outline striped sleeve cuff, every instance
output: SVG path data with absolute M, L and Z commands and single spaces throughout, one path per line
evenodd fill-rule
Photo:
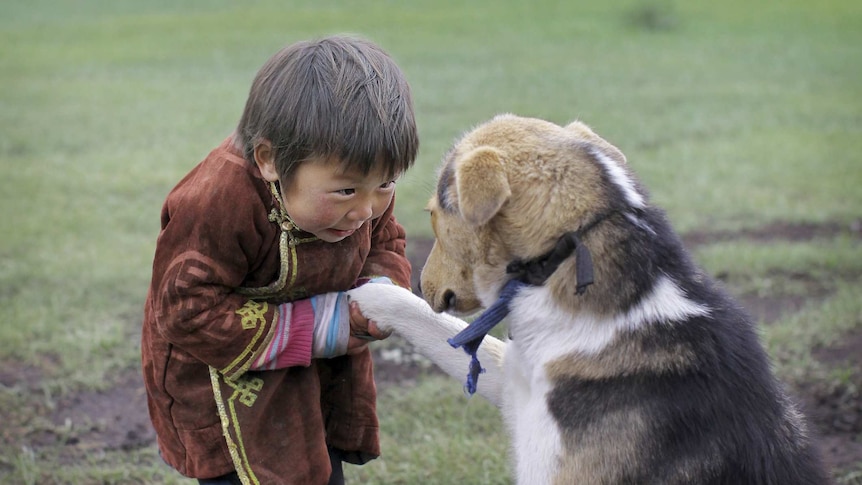
M 287 303 L 279 305 L 277 311 L 277 319 L 273 337 L 269 344 L 251 366 L 251 370 L 271 370 L 295 366 L 310 366 L 311 351 L 314 323 L 314 314 L 310 300 L 301 300 L 293 303 Z
M 334 292 L 315 296 L 310 299 L 314 310 L 314 333 L 312 347 L 312 358 L 330 358 L 346 354 L 347 350 L 350 330 L 348 299 L 345 292 Z

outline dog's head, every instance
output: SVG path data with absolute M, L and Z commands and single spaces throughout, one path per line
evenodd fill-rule
M 546 253 L 565 232 L 578 229 L 595 215 L 612 210 L 619 204 L 643 205 L 643 197 L 627 176 L 625 157 L 619 150 L 578 121 L 564 127 L 545 121 L 508 115 L 500 115 L 474 129 L 459 140 L 445 157 L 440 173 L 436 192 L 428 204 L 436 240 L 421 274 L 421 287 L 425 298 L 435 310 L 466 314 L 488 306 L 496 299 L 502 285 L 510 278 L 506 273 L 506 266 L 515 259 L 529 259 Z

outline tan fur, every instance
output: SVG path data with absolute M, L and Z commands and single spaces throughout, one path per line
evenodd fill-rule
M 633 375 L 637 373 L 655 372 L 659 373 L 668 372 L 683 372 L 690 368 L 695 355 L 693 350 L 681 344 L 671 349 L 645 349 L 642 341 L 633 339 L 619 339 L 598 356 L 570 356 L 550 362 L 545 367 L 548 376 L 555 381 L 568 376 L 590 379 L 599 379 L 622 375 Z
M 455 187 L 448 193 L 449 200 L 439 201 L 436 196 L 428 203 L 436 240 L 422 272 L 421 283 L 425 297 L 436 311 L 447 310 L 462 314 L 478 310 L 491 296 L 476 295 L 474 288 L 499 288 L 506 279 L 505 268 L 507 262 L 517 258 L 528 259 L 547 252 L 563 233 L 586 222 L 584 216 L 601 212 L 607 202 L 607 188 L 585 147 L 592 146 L 621 161 L 626 159 L 617 148 L 600 138 L 581 122 L 572 123 L 566 128 L 541 120 L 502 115 L 465 136 L 454 149 L 449 161 L 454 167 Z M 479 153 L 484 166 L 490 166 L 492 152 L 508 180 L 507 189 L 497 193 L 488 189 L 504 185 L 498 180 L 483 182 L 487 175 L 469 176 Z M 599 265 L 595 268 L 601 290 L 626 291 L 618 285 L 625 280 L 618 268 Z M 570 281 L 553 277 L 548 284 L 563 303 L 572 310 L 580 305 Z M 601 261 L 603 248 L 613 243 L 614 234 L 591 234 L 591 247 L 598 247 L 594 260 Z M 593 310 L 600 313 L 610 302 L 596 301 Z M 455 294 L 455 307 L 448 308 L 445 294 Z M 457 204 L 458 213 L 441 209 L 446 203 Z M 458 179 L 461 175 L 471 177 L 468 184 Z M 463 214 L 482 214 L 471 220 Z M 489 208 L 496 208 L 492 218 L 488 216 Z M 548 187 L 555 187 L 549 197 Z M 564 273 L 569 267 L 562 267 L 560 273 Z
M 472 151 L 464 156 L 456 171 L 457 189 L 462 217 L 469 223 L 475 226 L 483 225 L 496 214 L 511 194 L 507 178 L 502 165 L 502 154 L 496 149 L 488 147 L 482 147 Z
M 611 144 L 592 131 L 590 127 L 579 121 L 575 121 L 566 126 L 566 129 L 575 133 L 579 137 L 589 141 L 603 148 L 609 157 L 620 162 L 625 163 L 627 162 L 625 155 L 616 147 Z
M 634 416 L 627 412 L 625 417 L 609 413 L 591 425 L 587 432 L 577 437 L 563 437 L 566 443 L 578 442 L 577 450 L 567 449 L 561 460 L 559 472 L 554 481 L 555 485 L 616 483 L 620 481 L 612 475 L 613 469 L 608 466 L 609 463 L 622 463 L 639 461 L 641 453 L 636 444 L 642 442 L 648 431 L 647 423 L 648 417 L 640 415 Z

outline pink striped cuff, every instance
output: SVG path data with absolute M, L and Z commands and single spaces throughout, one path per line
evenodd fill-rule
M 311 361 L 314 321 L 313 309 L 310 300 L 302 300 L 295 302 L 278 305 L 277 318 L 273 338 L 260 355 L 251 366 L 251 370 L 271 370 L 295 366 L 309 366 Z
M 287 344 L 283 351 L 279 354 L 276 363 L 277 368 L 281 368 L 295 366 L 309 366 L 311 362 L 312 347 L 314 324 L 314 313 L 310 300 L 307 299 L 294 302 L 291 314 L 289 337 Z

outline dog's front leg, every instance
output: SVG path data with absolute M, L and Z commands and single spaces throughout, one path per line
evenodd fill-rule
M 429 359 L 446 373 L 463 382 L 468 371 L 470 358 L 463 350 L 454 348 L 446 341 L 466 327 L 467 323 L 460 319 L 443 313 L 435 313 L 425 301 L 406 289 L 392 285 L 371 283 L 348 291 L 350 299 L 357 302 L 363 315 L 376 323 L 379 329 L 385 332 L 392 331 L 404 338 L 417 349 L 419 353 Z M 506 344 L 492 336 L 485 336 L 477 355 L 486 372 L 481 375 L 477 388 L 478 393 L 499 408 L 501 401 L 502 367 Z

